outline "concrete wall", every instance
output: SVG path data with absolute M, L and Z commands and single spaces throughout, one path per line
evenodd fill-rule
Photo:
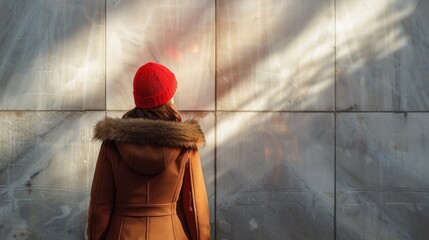
M 135 70 L 146 61 L 159 61 L 176 73 L 180 84 L 174 101 L 187 118 L 199 118 L 209 143 L 201 150 L 206 182 L 211 206 L 212 239 L 366 239 L 377 240 L 426 239 L 429 234 L 429 17 L 429 0 L 415 0 L 301 0 L 144 0 L 0 0 L 0 239 L 84 239 L 90 186 L 100 143 L 92 141 L 92 130 L 95 123 L 107 116 L 119 116 L 133 107 L 132 80 Z

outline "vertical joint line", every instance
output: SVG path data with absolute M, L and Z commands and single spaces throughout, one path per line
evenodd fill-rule
M 337 2 L 336 0 L 333 0 L 333 17 L 334 23 L 333 21 L 334 34 L 333 38 L 334 44 L 334 143 L 333 141 L 334 147 L 333 149 L 334 153 L 334 213 L 333 228 L 334 240 L 338 239 L 337 238 L 337 166 L 336 148 L 337 142 L 336 143 L 337 131 L 337 46 L 336 35 L 337 31 L 336 27 L 337 19 L 337 10 L 336 6 Z
M 104 77 L 105 89 L 104 87 L 105 95 L 105 103 L 104 105 L 105 115 L 107 115 L 107 1 L 108 0 L 104 1 L 104 9 L 105 13 L 104 18 L 104 55 L 105 53 L 104 60 Z

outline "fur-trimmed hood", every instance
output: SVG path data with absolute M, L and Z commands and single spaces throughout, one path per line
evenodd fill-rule
M 196 149 L 204 145 L 205 141 L 204 135 L 197 121 L 191 120 L 184 122 L 178 122 L 158 120 L 154 120 L 129 118 L 125 119 L 119 118 L 106 118 L 96 124 L 94 131 L 94 139 L 105 141 L 113 141 L 118 143 L 147 144 L 152 145 L 174 147 L 180 147 Z

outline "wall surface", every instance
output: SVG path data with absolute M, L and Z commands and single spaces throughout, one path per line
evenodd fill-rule
M 100 143 L 92 140 L 93 125 L 106 116 L 117 117 L 133 107 L 132 80 L 136 68 L 148 61 L 156 61 L 168 66 L 176 75 L 180 85 L 174 101 L 186 118 L 198 118 L 206 135 L 207 143 L 201 150 L 204 171 L 211 209 L 212 238 L 224 240 L 243 239 L 270 239 L 425 240 L 429 234 L 429 17 L 429 0 L 304 0 L 300 1 L 288 0 L 121 0 L 0 0 L 0 239 L 84 239 L 90 187 Z

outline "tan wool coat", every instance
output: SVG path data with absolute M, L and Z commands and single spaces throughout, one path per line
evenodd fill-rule
M 87 239 L 133 239 L 166 240 L 199 239 L 203 240 L 210 239 L 209 209 L 198 148 L 204 144 L 204 136 L 197 121 L 180 122 L 140 119 L 113 119 L 107 118 L 96 125 L 94 138 L 102 141 L 93 180 L 88 216 Z

